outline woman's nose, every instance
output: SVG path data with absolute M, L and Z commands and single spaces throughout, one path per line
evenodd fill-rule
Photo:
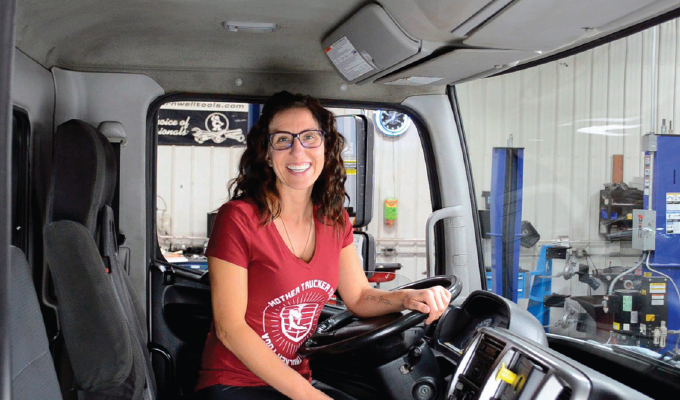
M 302 146 L 302 142 L 299 136 L 295 138 L 294 137 L 291 149 L 291 153 L 295 154 L 298 153 L 304 153 L 304 149 L 306 149 Z

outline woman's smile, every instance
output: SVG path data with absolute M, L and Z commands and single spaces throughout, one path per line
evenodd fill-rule
M 311 167 L 311 163 L 302 163 L 298 164 L 290 164 L 285 167 L 287 168 L 294 173 L 299 174 L 306 172 Z

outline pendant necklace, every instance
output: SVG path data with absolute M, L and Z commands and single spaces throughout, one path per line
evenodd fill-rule
M 297 257 L 297 255 L 287 230 L 284 220 L 281 217 L 281 221 L 284 228 L 284 232 L 285 232 L 290 244 L 292 252 L 297 258 L 302 259 L 306 250 L 311 234 L 311 232 L 313 225 L 313 217 L 312 219 L 308 233 L 308 235 L 301 255 Z

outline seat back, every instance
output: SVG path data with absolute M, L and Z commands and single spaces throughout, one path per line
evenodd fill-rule
M 58 381 L 49 348 L 48 340 L 30 268 L 22 251 L 15 247 L 10 247 L 10 278 L 11 282 L 10 291 L 10 333 L 12 396 L 12 400 L 31 400 L 35 399 L 56 400 L 62 399 Z
M 117 166 L 112 148 L 106 137 L 84 121 L 72 120 L 59 126 L 53 140 L 53 168 L 48 203 L 48 221 L 43 230 L 45 253 L 53 278 L 63 339 L 72 366 L 75 384 L 80 399 L 107 399 L 111 398 L 140 399 L 155 398 L 155 385 L 146 343 L 148 339 L 143 306 L 126 273 L 117 261 L 117 234 L 111 204 L 116 186 Z

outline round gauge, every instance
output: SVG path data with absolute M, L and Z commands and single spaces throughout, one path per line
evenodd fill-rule
M 411 119 L 405 114 L 398 111 L 390 110 L 380 110 L 375 113 L 375 118 L 376 124 L 380 130 L 384 135 L 394 137 L 402 135 L 410 127 Z

